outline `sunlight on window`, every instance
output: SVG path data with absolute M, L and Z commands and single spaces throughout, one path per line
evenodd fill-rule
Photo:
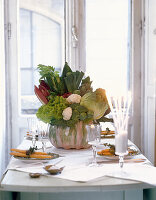
M 19 18 L 20 26 L 20 69 L 21 85 L 20 84 L 21 91 L 21 114 L 35 114 L 40 104 L 39 100 L 37 98 L 34 94 L 34 85 L 38 85 L 39 75 L 38 71 L 36 69 L 38 64 L 51 65 L 55 66 L 55 70 L 61 71 L 62 64 L 64 63 L 64 0 L 46 0 L 48 1 L 40 0 L 34 0 L 33 2 L 30 0 L 20 0 L 20 5 L 22 5 L 20 9 L 20 14 Z
M 87 73 L 92 79 L 94 84 L 93 86 L 94 88 L 101 87 L 111 91 L 122 90 L 126 90 L 128 85 L 127 69 L 129 66 L 129 48 L 128 50 L 129 42 L 129 30 L 128 26 L 129 22 L 129 0 L 98 0 L 98 2 L 93 0 L 86 0 L 86 56 L 86 69 Z

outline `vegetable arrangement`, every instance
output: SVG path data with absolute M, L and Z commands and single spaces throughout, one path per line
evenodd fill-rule
M 84 78 L 84 73 L 81 71 L 72 71 L 67 62 L 66 61 L 61 75 L 59 75 L 59 72 L 55 71 L 55 68 L 51 66 L 38 65 L 38 70 L 41 76 L 39 80 L 40 84 L 34 88 L 35 93 L 43 105 L 37 110 L 36 116 L 41 120 L 46 123 L 50 123 L 52 125 L 56 125 L 63 128 L 67 127 L 74 128 L 76 124 L 82 121 L 85 125 L 86 124 L 93 122 L 93 121 L 97 123 L 104 121 L 111 121 L 113 120 L 105 117 L 110 111 L 110 110 L 106 96 L 105 89 L 99 88 L 93 92 L 93 88 L 91 86 L 92 82 L 89 76 Z

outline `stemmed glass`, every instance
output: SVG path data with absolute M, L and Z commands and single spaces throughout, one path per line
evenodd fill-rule
M 123 168 L 124 160 L 124 156 L 128 153 L 127 148 L 128 150 L 128 126 L 129 112 L 131 104 L 131 95 L 129 94 L 125 95 L 119 96 L 108 96 L 108 99 L 110 107 L 112 114 L 113 119 L 115 128 L 115 154 L 118 155 L 119 155 L 119 162 L 120 168 Z
M 42 148 L 43 152 L 46 152 L 46 142 L 48 141 L 49 137 L 49 124 L 47 124 L 41 121 L 39 121 L 39 127 L 38 125 L 39 135 L 39 139 L 42 143 Z
M 101 134 L 101 128 L 100 124 L 93 124 L 89 125 L 86 125 L 87 134 L 87 138 L 88 144 L 90 144 L 92 146 L 93 154 L 93 160 L 91 164 L 88 166 L 96 166 L 98 165 L 96 159 L 97 149 L 97 145 L 100 144 Z
M 27 120 L 29 133 L 32 135 L 32 144 L 35 149 L 36 139 L 37 135 L 38 137 L 38 119 L 35 117 L 31 117 L 27 118 Z

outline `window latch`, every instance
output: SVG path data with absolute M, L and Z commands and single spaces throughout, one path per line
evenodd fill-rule
M 8 30 L 8 39 L 11 39 L 11 23 L 8 23 L 8 28 L 7 26 Z
M 77 31 L 75 26 L 72 26 L 72 42 L 73 48 L 76 48 L 78 43 Z
M 140 21 L 140 31 L 141 37 L 144 33 L 145 29 L 145 16 L 144 19 Z

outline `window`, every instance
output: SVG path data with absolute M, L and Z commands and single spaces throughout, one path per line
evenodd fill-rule
M 98 0 L 98 4 L 95 0 L 86 0 L 86 70 L 93 80 L 94 88 L 100 87 L 111 90 L 124 91 L 129 89 L 129 71 L 130 65 L 129 61 L 131 36 L 131 5 L 130 0 Z
M 28 4 L 29 9 L 25 6 L 27 8 L 20 8 L 19 16 L 20 28 L 20 86 L 21 108 L 21 114 L 35 114 L 37 110 L 40 105 L 40 103 L 34 94 L 34 85 L 38 85 L 39 75 L 36 69 L 38 64 L 53 65 L 57 71 L 61 71 L 61 68 L 64 61 L 64 0 L 55 1 L 57 0 L 40 1 L 36 0 Z M 25 5 L 26 1 L 20 0 L 21 5 Z

